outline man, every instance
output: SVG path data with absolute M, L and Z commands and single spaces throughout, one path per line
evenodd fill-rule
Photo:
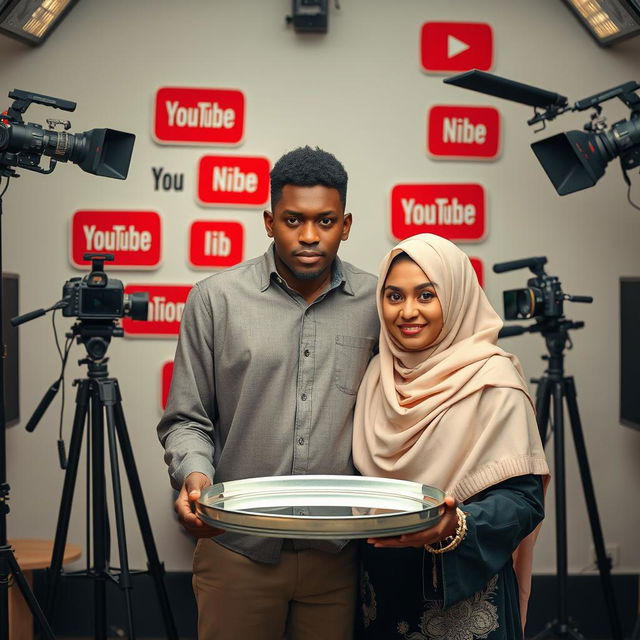
M 199 539 L 194 556 L 194 586 L 199 612 L 198 623 L 199 639 L 281 640 L 284 634 L 293 640 L 351 640 L 356 584 L 355 544 L 344 541 L 283 540 L 223 532 L 206 525 L 192 511 L 193 504 L 208 484 L 250 477 L 298 474 L 352 474 L 351 439 L 355 395 L 377 339 L 379 329 L 375 301 L 375 278 L 336 257 L 340 243 L 348 239 L 353 217 L 345 211 L 347 175 L 342 165 L 329 152 L 303 147 L 283 155 L 271 172 L 271 211 L 264 211 L 264 225 L 273 243 L 264 255 L 211 276 L 193 286 L 183 315 L 168 406 L 158 428 L 173 486 L 180 491 L 175 508 L 184 527 Z

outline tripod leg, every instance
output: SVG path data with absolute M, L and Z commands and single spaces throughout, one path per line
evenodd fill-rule
M 149 572 L 153 579 L 167 636 L 171 640 L 178 640 L 178 635 L 176 627 L 164 581 L 164 566 L 160 561 L 157 552 L 138 474 L 120 400 L 120 396 L 118 392 L 118 401 L 115 406 L 116 427 L 126 471 L 147 556 Z
M 108 574 L 107 511 L 104 465 L 104 448 L 103 413 L 98 394 L 97 381 L 91 381 L 91 436 L 92 440 L 91 463 L 93 514 L 92 512 L 93 532 L 94 612 L 94 639 L 99 640 L 107 640 L 106 592 L 106 585 Z
M 564 443 L 564 419 L 563 386 L 562 381 L 554 381 L 553 386 L 554 447 L 554 464 L 556 511 L 556 551 L 558 602 L 558 625 L 562 627 L 567 626 L 568 621 L 566 600 L 568 567 L 567 566 L 567 539 L 566 516 L 566 489 Z
M 602 586 L 609 616 L 613 640 L 623 640 L 623 635 L 612 586 L 610 562 L 606 555 L 604 541 L 590 470 L 577 403 L 575 384 L 573 378 L 565 378 L 566 397 L 573 437 L 587 508 Z
M 9 616 L 9 603 L 8 599 L 9 595 L 9 585 L 10 569 L 7 561 L 0 555 L 0 640 L 8 640 L 9 634 L 8 624 Z M 0 554 L 2 553 L 2 549 L 0 549 Z
M 38 624 L 44 638 L 51 640 L 56 639 L 50 626 L 18 564 L 9 546 L 0 548 L 0 591 L 2 594 L 1 601 L 7 603 L 6 609 L 4 605 L 0 606 L 0 620 L 3 628 L 0 634 L 1 640 L 8 640 L 8 627 L 4 628 L 8 623 L 9 614 L 8 609 L 8 577 L 11 573 L 15 581 L 31 612 Z
M 72 503 L 76 480 L 84 429 L 86 421 L 89 396 L 89 382 L 82 379 L 78 384 L 76 399 L 76 407 L 73 424 L 70 448 L 59 511 L 51 562 L 48 572 L 48 588 L 46 606 L 47 617 L 53 622 L 55 608 L 55 601 L 62 565 L 72 507 Z
M 118 393 L 113 379 L 98 380 L 101 401 L 104 406 L 106 413 L 107 431 L 111 469 L 113 497 L 120 564 L 120 571 L 119 584 L 124 593 L 126 607 L 128 640 L 135 640 L 133 621 L 133 614 L 131 598 L 131 580 L 129 571 L 121 487 L 116 440 L 114 404 Z
M 551 389 L 548 377 L 544 376 L 537 380 L 536 401 L 536 417 L 541 440 L 544 446 L 548 438 L 549 416 Z

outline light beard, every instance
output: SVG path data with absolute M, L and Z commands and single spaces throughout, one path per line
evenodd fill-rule
M 294 277 L 299 280 L 313 280 L 320 277 L 326 272 L 329 267 L 322 268 L 324 269 L 313 271 L 305 271 L 303 272 L 295 270 L 289 268 Z

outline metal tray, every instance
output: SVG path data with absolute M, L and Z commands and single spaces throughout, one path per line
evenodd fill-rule
M 409 481 L 360 476 L 322 475 L 298 475 L 254 478 L 217 483 L 203 490 L 195 508 L 202 520 L 215 527 L 242 533 L 269 537 L 314 539 L 327 538 L 359 538 L 393 536 L 417 531 L 431 527 L 439 521 L 444 510 L 444 493 L 436 488 Z

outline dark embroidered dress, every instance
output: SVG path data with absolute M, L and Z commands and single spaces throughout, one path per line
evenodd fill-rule
M 532 531 L 543 518 L 543 490 L 540 476 L 526 475 L 509 479 L 482 492 L 461 506 L 467 514 L 468 534 L 457 549 L 437 557 L 421 549 L 377 549 L 364 542 L 361 547 L 362 574 L 360 588 L 360 604 L 356 640 L 522 640 L 517 580 L 512 567 L 511 555 L 520 542 Z

